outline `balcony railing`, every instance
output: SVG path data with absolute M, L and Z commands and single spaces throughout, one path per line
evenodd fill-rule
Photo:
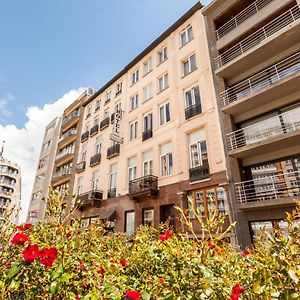
M 93 126 L 90 130 L 90 136 L 92 136 L 98 133 L 99 129 L 99 125 L 97 124 Z
M 292 8 L 287 11 L 264 26 L 234 46 L 224 52 L 220 55 L 215 58 L 215 64 L 217 70 L 239 56 L 243 54 L 260 43 L 290 24 L 295 22 L 300 18 L 300 14 L 299 3 Z
M 223 25 L 220 27 L 215 31 L 216 37 L 217 40 L 221 38 L 234 29 L 249 18 L 254 15 L 263 8 L 274 0 L 257 0 L 251 4 Z
M 101 155 L 102 154 L 99 153 L 95 154 L 95 155 L 91 157 L 90 162 L 90 166 L 93 166 L 101 162 Z
M 69 148 L 67 151 L 62 151 L 56 155 L 56 160 L 63 158 L 65 156 L 71 155 L 74 154 L 74 148 L 70 150 Z
M 68 176 L 71 175 L 71 169 L 66 170 L 64 169 L 62 170 L 60 170 L 54 173 L 53 175 L 53 179 L 56 179 L 64 176 Z
M 228 148 L 231 150 L 237 149 L 248 145 L 257 143 L 261 141 L 266 140 L 279 135 L 295 131 L 300 129 L 300 106 L 294 109 L 275 116 L 261 121 L 252 125 L 246 127 L 228 134 L 227 135 Z
M 83 161 L 79 163 L 76 165 L 76 172 L 79 173 L 84 171 L 86 166 L 86 161 Z
M 2 190 L 0 190 L 0 197 L 10 198 L 12 196 L 13 192 L 10 191 L 10 192 Z
M 115 198 L 116 196 L 116 188 L 112 188 L 114 189 L 109 189 L 107 193 L 107 198 Z
M 110 121 L 110 117 L 107 117 L 101 121 L 100 126 L 100 130 L 102 130 L 107 127 L 109 126 Z
M 148 139 L 153 137 L 153 133 L 152 129 L 147 129 L 149 130 L 145 130 L 142 134 L 142 141 L 144 141 Z
M 271 200 L 283 198 L 292 198 L 300 196 L 300 171 L 295 172 L 283 173 L 241 182 L 235 184 L 236 197 L 238 203 L 245 203 L 249 202 Z
M 199 104 L 195 104 L 185 109 L 185 119 L 187 120 L 193 117 L 202 113 L 202 108 L 200 102 Z
M 99 201 L 103 199 L 103 191 L 97 190 L 93 190 L 86 193 L 82 194 L 81 193 L 78 197 L 82 202 L 89 201 Z
M 141 192 L 147 190 L 152 190 L 150 189 L 157 191 L 158 189 L 158 180 L 157 176 L 152 175 L 148 175 L 146 176 L 132 180 L 129 183 L 129 193 L 136 193 Z
M 250 95 L 253 93 L 263 89 L 270 86 L 283 79 L 290 75 L 300 72 L 300 52 L 297 53 L 275 64 L 270 67 L 231 87 L 226 90 L 220 94 L 221 104 L 225 106 L 240 99 Z
M 77 132 L 77 131 L 76 129 L 72 129 L 70 130 L 65 133 L 59 138 L 59 142 L 60 142 L 67 138 L 72 136 L 76 136 Z
M 62 122 L 62 126 L 69 122 L 70 120 L 74 118 L 79 117 L 79 113 L 80 114 L 78 110 L 77 110 L 73 112 L 65 118 L 64 118 Z
M 107 158 L 111 158 L 115 156 L 119 155 L 120 151 L 120 144 L 116 144 L 107 149 Z
M 84 132 L 81 136 L 81 142 L 82 142 L 86 141 L 89 137 L 89 131 Z
M 196 167 L 189 169 L 189 177 L 191 182 L 206 179 L 210 177 L 209 166 L 208 164 L 204 164 L 204 165 Z

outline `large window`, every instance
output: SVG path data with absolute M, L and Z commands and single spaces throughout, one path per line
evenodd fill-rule
M 138 122 L 137 120 L 131 123 L 130 124 L 130 141 L 131 141 L 137 138 L 138 130 Z
M 154 227 L 154 210 L 152 209 L 144 209 L 143 212 L 143 225 L 145 225 L 149 226 Z
M 152 130 L 153 126 L 152 128 L 153 123 L 152 122 L 152 113 L 147 113 L 149 114 L 144 115 L 144 131 L 151 130 Z
M 87 151 L 87 143 L 85 143 L 85 145 L 84 143 L 82 147 L 81 158 L 81 162 L 85 162 L 86 161 Z
M 194 53 L 193 55 L 189 56 L 186 60 L 182 61 L 182 68 L 183 76 L 185 76 L 197 69 L 196 61 L 196 57 Z
M 152 90 L 152 83 L 150 83 L 144 87 L 143 90 L 144 102 L 149 100 L 151 99 L 153 95 Z
M 152 59 L 151 57 L 145 62 L 144 63 L 144 76 L 149 73 L 152 69 Z
M 168 103 L 163 104 L 165 105 L 160 106 L 159 110 L 160 114 L 160 125 L 162 125 L 170 121 L 170 104 Z
M 119 82 L 116 86 L 116 95 L 120 94 L 122 91 L 122 82 Z
M 153 155 L 152 151 L 150 151 L 143 154 L 143 175 L 145 176 L 154 174 L 153 173 Z
M 132 180 L 136 179 L 137 171 L 137 158 L 135 157 L 133 157 L 128 160 L 128 181 L 130 182 Z
M 189 135 L 189 143 L 190 162 L 191 168 L 195 168 L 204 165 L 208 164 L 208 159 L 207 148 L 205 138 L 204 130 L 199 130 L 190 134 Z
M 158 51 L 158 64 L 160 64 L 166 60 L 168 58 L 168 54 L 167 47 L 164 47 L 162 50 Z
M 138 82 L 139 78 L 139 70 L 137 70 L 133 72 L 131 76 L 131 85 L 133 85 Z
M 185 107 L 188 108 L 195 105 L 200 105 L 201 107 L 201 102 L 199 86 L 197 85 L 192 88 L 185 91 Z
M 161 176 L 166 176 L 172 174 L 173 170 L 173 164 L 172 147 L 171 143 L 167 143 L 169 144 L 165 144 L 160 147 L 160 158 L 161 172 Z
M 126 211 L 125 214 L 125 231 L 127 236 L 131 236 L 134 235 L 135 223 L 135 212 L 133 211 Z
M 92 173 L 91 188 L 93 190 L 97 190 L 98 188 L 99 175 L 99 171 L 95 171 Z
M 79 177 L 77 181 L 77 195 L 81 195 L 82 191 L 82 185 L 83 177 Z
M 158 88 L 159 92 L 161 92 L 169 87 L 169 84 L 168 73 L 165 74 L 159 78 L 158 79 Z
M 97 137 L 95 143 L 95 154 L 97 154 L 101 153 L 101 149 L 102 143 L 101 144 L 102 139 L 99 137 Z
M 189 41 L 193 39 L 193 30 L 191 25 L 188 26 L 188 27 L 183 30 L 180 36 L 180 42 L 181 46 L 183 46 L 189 42 Z
M 116 189 L 116 185 L 117 173 L 117 163 L 115 163 L 111 165 L 110 168 L 109 185 L 109 189 L 111 190 Z
M 135 95 L 130 98 L 130 111 L 131 111 L 137 108 L 138 106 L 138 94 Z

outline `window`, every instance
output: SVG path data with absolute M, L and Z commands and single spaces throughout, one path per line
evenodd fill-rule
M 143 176 L 152 175 L 153 173 L 153 153 L 151 152 L 147 152 L 143 154 Z
M 116 189 L 116 185 L 117 171 L 117 163 L 113 164 L 110 167 L 109 185 L 109 189 L 112 190 L 112 189 Z
M 88 121 L 85 126 L 85 132 L 89 131 L 90 125 L 90 124 Z
M 105 118 L 109 117 L 109 109 L 106 109 L 104 112 L 103 119 L 107 119 Z
M 200 105 L 200 109 L 202 112 L 201 106 L 201 102 L 199 86 L 196 86 L 192 88 L 185 91 L 185 107 L 188 108 L 195 105 Z
M 82 181 L 83 177 L 79 177 L 77 183 L 77 195 L 81 195 L 82 193 Z
M 130 98 L 130 111 L 131 111 L 137 108 L 138 106 L 138 94 L 134 95 L 134 96 Z
M 205 135 L 203 130 L 199 130 L 199 131 L 194 132 L 189 135 L 189 140 L 190 146 L 189 144 L 190 160 L 191 168 L 195 168 L 203 165 L 207 165 L 208 163 L 208 159 L 207 148 L 205 139 Z
M 130 182 L 132 180 L 136 179 L 137 171 L 137 158 L 135 157 L 128 159 L 128 181 Z
M 101 101 L 99 98 L 96 102 L 95 112 L 99 110 L 100 108 Z
M 162 145 L 160 148 L 160 156 L 161 172 L 161 176 L 166 176 L 171 174 L 173 170 L 173 159 L 172 154 L 171 143 L 167 143 L 169 144 Z
M 139 70 L 136 70 L 136 71 L 132 73 L 131 78 L 131 84 L 133 85 L 138 82 L 139 78 Z
M 106 99 L 105 104 L 109 102 L 111 99 L 111 91 L 108 91 L 106 94 Z
M 168 58 L 167 47 L 164 47 L 163 49 L 158 52 L 158 64 L 160 64 L 166 60 Z
M 82 147 L 81 158 L 81 162 L 82 162 L 86 161 L 87 149 L 87 143 L 85 143 Z
M 167 103 L 163 105 L 159 108 L 160 112 L 160 125 L 162 125 L 170 121 L 170 105 L 171 104 Z
M 122 91 L 122 82 L 119 82 L 116 86 L 116 95 L 120 94 Z
M 183 46 L 193 39 L 193 33 L 192 26 L 188 26 L 185 30 L 184 29 L 180 36 L 180 42 L 181 46 Z
M 92 106 L 89 106 L 87 109 L 86 119 L 87 117 L 88 119 L 91 115 L 91 112 Z
M 150 56 L 146 62 L 145 61 L 143 65 L 144 67 L 144 76 L 148 74 L 152 69 L 152 59 Z
M 143 88 L 144 102 L 147 101 L 152 98 L 153 94 L 152 93 L 152 83 L 149 83 L 148 85 Z
M 162 91 L 169 87 L 168 78 L 168 73 L 165 74 L 161 77 L 158 79 L 158 89 L 160 93 Z
M 95 117 L 94 120 L 94 126 L 98 125 L 99 123 L 99 117 Z
M 98 188 L 99 172 L 100 171 L 94 171 L 92 174 L 91 186 L 91 190 L 97 190 Z
M 149 114 L 144 115 L 144 131 L 151 130 L 152 130 L 152 124 L 153 126 L 152 119 L 152 113 L 147 113 Z
M 101 146 L 102 146 L 101 142 L 101 138 L 99 137 L 96 138 L 95 147 L 95 154 L 97 154 L 101 153 Z
M 194 53 L 193 55 L 192 55 L 182 62 L 182 68 L 183 76 L 185 76 L 197 69 L 196 62 L 196 58 Z
M 130 141 L 131 141 L 137 138 L 138 125 L 138 121 L 135 121 L 131 123 L 130 126 Z
M 152 209 L 144 209 L 143 212 L 143 225 L 154 227 L 154 210 Z
M 135 224 L 135 212 L 133 211 L 126 211 L 125 214 L 125 231 L 127 236 L 132 236 L 134 234 Z

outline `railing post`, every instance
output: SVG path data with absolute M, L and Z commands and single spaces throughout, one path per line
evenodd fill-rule
M 274 178 L 274 176 L 271 176 L 272 184 L 274 192 L 275 198 L 278 199 L 276 188 Z
M 275 70 L 276 74 L 278 80 L 280 80 L 280 76 L 276 65 L 274 65 Z

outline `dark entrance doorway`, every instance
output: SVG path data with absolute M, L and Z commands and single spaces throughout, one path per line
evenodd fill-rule
M 175 210 L 174 205 L 170 204 L 172 205 L 166 205 L 160 206 L 160 222 L 163 223 L 167 222 L 168 220 L 170 227 L 174 230 L 176 230 L 175 217 Z

